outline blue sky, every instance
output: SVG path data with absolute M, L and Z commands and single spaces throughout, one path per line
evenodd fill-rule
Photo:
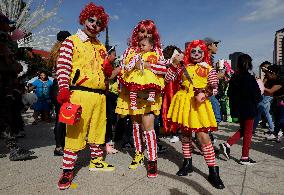
M 135 25 L 142 19 L 151 19 L 155 21 L 160 33 L 162 43 L 165 47 L 170 44 L 175 44 L 184 50 L 184 42 L 196 39 L 201 39 L 207 36 L 222 40 L 219 46 L 219 51 L 215 59 L 223 58 L 227 59 L 229 54 L 236 51 L 247 53 L 252 56 L 255 67 L 265 60 L 272 61 L 274 35 L 276 30 L 284 28 L 284 0 L 205 0 L 201 1 L 193 0 L 127 0 L 98 0 L 93 2 L 104 7 L 106 11 L 111 17 L 109 25 L 110 44 L 118 44 L 118 55 L 127 47 L 126 43 Z M 59 28 L 65 30 L 75 33 L 80 26 L 78 22 L 78 17 L 81 10 L 89 1 L 83 0 L 78 1 L 64 0 L 60 6 L 56 18 L 60 19 Z M 54 5 L 56 0 L 48 0 L 48 6 Z M 100 41 L 104 42 L 104 32 L 100 37 Z

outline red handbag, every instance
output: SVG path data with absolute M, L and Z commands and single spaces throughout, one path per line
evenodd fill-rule
M 81 118 L 82 108 L 80 105 L 73 104 L 69 102 L 64 102 L 66 103 L 63 103 L 60 109 L 59 119 L 59 123 L 60 122 L 70 125 L 75 125 L 79 122 Z

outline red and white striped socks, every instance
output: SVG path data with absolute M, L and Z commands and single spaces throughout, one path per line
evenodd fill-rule
M 142 145 L 141 141 L 142 141 L 140 134 L 141 126 L 142 128 L 141 124 L 134 123 L 133 126 L 133 135 L 135 150 L 137 152 L 142 152 Z
M 132 110 L 136 110 L 137 108 L 137 93 L 132 91 L 130 93 L 130 107 Z
M 149 131 L 144 131 L 144 134 L 146 139 L 147 149 L 148 157 L 149 161 L 153 161 L 157 160 L 157 143 L 155 130 L 154 129 Z
M 203 145 L 202 144 L 201 148 L 203 152 L 204 158 L 206 162 L 207 165 L 210 166 L 216 166 L 216 162 L 214 149 L 212 143 L 207 144 Z
M 192 156 L 192 148 L 193 150 L 192 145 L 192 140 L 188 140 L 190 139 L 188 138 L 183 137 L 182 140 L 182 149 L 184 158 L 191 158 Z
M 102 157 L 103 155 L 103 150 L 102 150 L 100 145 L 92 144 L 94 145 L 90 145 L 91 157 L 91 159 L 93 159 L 97 157 Z
M 74 168 L 77 157 L 77 153 L 70 151 L 64 150 L 63 161 L 63 167 L 62 165 L 63 170 L 73 170 Z

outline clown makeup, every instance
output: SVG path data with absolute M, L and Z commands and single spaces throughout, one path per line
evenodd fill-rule
M 94 16 L 89 18 L 85 21 L 84 25 L 84 29 L 87 34 L 91 37 L 94 37 L 101 31 L 102 21 L 98 19 Z
M 141 40 L 146 37 L 152 37 L 152 32 L 150 31 L 146 31 L 148 30 L 144 27 L 143 27 L 138 31 L 138 36 L 140 41 Z
M 198 46 L 196 47 L 191 49 L 190 56 L 193 62 L 201 62 L 203 59 L 204 55 L 204 51 Z

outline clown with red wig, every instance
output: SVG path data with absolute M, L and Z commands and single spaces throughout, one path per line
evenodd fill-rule
M 147 169 L 147 177 L 157 177 L 158 174 L 157 169 L 157 143 L 156 134 L 154 128 L 154 122 L 155 116 L 159 116 L 162 102 L 161 91 L 157 91 L 154 97 L 154 101 L 148 101 L 149 96 L 149 92 L 145 90 L 144 94 L 142 93 L 138 94 L 137 99 L 137 106 L 135 109 L 131 109 L 131 103 L 130 94 L 131 90 L 126 85 L 122 85 L 122 89 L 117 102 L 116 113 L 123 116 L 131 115 L 133 126 L 133 136 L 136 154 L 129 167 L 131 169 L 135 169 L 144 163 L 144 152 L 142 148 L 143 143 L 142 134 L 144 134 L 145 140 L 147 147 L 148 158 Z M 153 39 L 153 47 L 150 52 L 154 52 L 157 59 L 154 63 L 149 62 L 144 64 L 144 69 L 149 70 L 156 75 L 164 76 L 167 71 L 161 47 L 159 34 L 155 23 L 151 20 L 141 20 L 134 29 L 129 44 L 129 48 L 125 50 L 121 64 L 122 72 L 121 79 L 125 78 L 126 73 L 127 74 L 137 67 L 134 63 L 129 63 L 140 54 L 141 49 L 138 44 L 145 38 L 149 37 Z
M 205 42 L 201 40 L 193 40 L 187 47 L 184 56 L 183 63 L 174 63 L 168 70 L 165 81 L 169 82 L 178 78 L 181 79 L 181 86 L 179 91 L 173 97 L 167 116 L 171 120 L 180 126 L 182 133 L 182 147 L 184 158 L 184 162 L 182 168 L 177 173 L 178 176 L 186 176 L 188 173 L 193 172 L 192 163 L 192 133 L 195 132 L 201 144 L 201 147 L 204 157 L 209 169 L 209 174 L 208 181 L 216 188 L 223 189 L 224 185 L 219 176 L 219 168 L 216 163 L 214 150 L 207 132 L 217 130 L 217 125 L 212 107 L 208 97 L 212 94 L 213 89 L 217 87 L 218 81 L 216 71 L 210 66 L 210 59 Z
M 62 104 L 66 102 L 70 102 L 74 104 L 81 105 L 82 109 L 82 113 L 81 120 L 75 125 L 67 125 L 63 161 L 63 172 L 58 183 L 58 188 L 62 190 L 70 187 L 73 178 L 75 162 L 77 158 L 77 153 L 81 150 L 85 148 L 88 142 L 91 153 L 91 159 L 89 167 L 89 171 L 114 171 L 114 166 L 110 165 L 103 161 L 103 152 L 100 145 L 105 143 L 106 123 L 106 103 L 105 88 L 106 90 L 105 80 L 112 75 L 112 66 L 111 64 L 114 59 L 107 55 L 106 48 L 97 38 L 98 34 L 106 28 L 108 21 L 108 16 L 105 12 L 103 7 L 95 5 L 94 3 L 89 3 L 81 12 L 79 19 L 81 25 L 83 25 L 83 30 L 79 29 L 77 33 L 67 38 L 62 44 L 57 63 L 57 75 L 59 87 L 58 102 Z

